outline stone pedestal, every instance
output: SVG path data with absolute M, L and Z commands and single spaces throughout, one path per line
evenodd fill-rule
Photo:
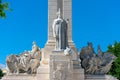
M 62 79 L 60 80 L 84 80 L 84 70 L 80 67 L 79 63 L 80 64 L 77 60 L 75 61 L 72 60 L 72 56 L 71 55 L 67 56 L 65 56 L 64 51 L 52 51 L 52 54 L 50 54 L 49 67 L 50 67 L 49 71 L 50 69 L 50 80 L 58 80 L 60 79 L 56 79 L 55 76 L 59 77 L 57 78 L 62 77 Z M 61 64 L 62 68 L 61 73 L 60 73 L 58 68 Z
M 50 80 L 59 80 L 59 78 L 63 78 L 60 80 L 72 80 L 73 76 L 72 74 L 73 70 L 73 64 L 72 66 L 73 63 L 71 59 L 71 56 L 66 56 L 64 55 L 64 51 L 52 51 L 52 54 L 50 56 L 50 61 L 49 65 L 50 69 Z M 60 70 L 58 68 L 59 66 L 61 69 L 61 73 Z
M 41 53 L 42 51 L 42 55 L 41 64 L 48 65 L 50 56 L 51 55 L 53 50 L 55 50 L 55 41 L 51 42 L 47 42 L 45 46 L 42 50 Z M 69 47 L 74 50 L 75 53 L 71 55 L 73 56 L 72 59 L 73 60 L 78 60 L 78 52 L 76 47 L 74 43 L 73 42 L 69 42 L 68 40 Z

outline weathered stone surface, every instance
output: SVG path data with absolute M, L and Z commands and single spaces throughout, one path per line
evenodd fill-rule
M 89 75 L 86 75 L 84 74 L 84 69 L 83 68 L 82 69 L 80 64 L 80 60 L 78 59 L 78 52 L 77 49 L 73 41 L 72 41 L 72 0 L 48 0 L 48 8 L 49 9 L 48 12 L 48 19 L 50 20 L 48 21 L 48 40 L 45 46 L 41 51 L 39 48 L 34 44 L 32 48 L 32 51 L 26 51 L 20 55 L 13 55 L 7 58 L 7 64 L 10 71 L 10 73 L 13 73 L 6 76 L 4 76 L 2 80 L 117 80 L 115 78 L 109 76 L 106 77 L 106 76 L 103 75 L 99 75 L 99 76 L 95 75 L 93 76 L 91 75 L 89 76 Z M 105 59 L 105 65 L 106 65 L 105 67 L 103 65 L 102 70 L 101 70 L 103 74 L 104 71 L 109 71 L 105 69 L 108 68 L 109 69 L 111 65 L 111 63 L 114 61 L 109 58 L 109 57 L 112 57 L 112 59 L 114 59 L 114 56 L 113 55 L 110 55 L 107 53 L 103 55 L 103 53 L 101 52 L 100 47 L 99 48 L 98 52 L 99 54 L 97 55 L 97 58 L 95 54 L 94 49 L 92 48 L 92 45 L 90 45 L 89 46 L 82 49 L 80 57 L 82 61 L 82 66 L 84 66 L 85 67 L 85 72 L 92 73 L 96 73 L 96 67 L 97 67 L 97 70 L 98 70 L 98 67 L 101 67 L 101 64 L 100 65 L 98 64 L 99 61 L 101 63 L 101 62 L 104 63 L 103 61 L 101 61 L 102 58 L 104 60 Z M 65 47 L 68 47 L 64 49 L 59 51 L 54 51 L 56 41 L 55 38 L 53 37 L 53 29 L 52 29 L 52 24 L 54 19 L 56 19 L 56 13 L 60 7 L 61 10 L 60 9 L 62 16 L 65 21 L 67 21 L 67 27 L 68 27 L 68 30 L 66 32 L 69 35 L 67 37 L 68 37 L 68 45 L 69 47 L 66 46 Z M 91 63 L 93 63 L 94 61 L 95 65 L 91 65 Z M 62 41 L 63 44 L 65 42 L 65 40 Z M 33 73 L 30 75 L 30 74 L 26 74 L 26 73 Z M 97 71 L 97 72 L 100 72 L 101 73 L 100 71 Z M 110 64 L 107 64 L 107 62 Z M 19 74 L 16 74 L 16 73 L 19 73 Z M 21 73 L 24 73 L 24 74 L 21 74 Z M 108 59 L 107 61 L 106 59 Z M 89 64 L 88 66 L 87 64 Z M 106 67 L 107 65 L 108 67 Z M 104 67 L 104 69 L 103 68 Z
M 50 73 L 49 70 L 49 66 L 47 65 L 40 65 L 38 69 L 37 70 L 36 79 L 34 80 L 50 80 L 49 78 L 50 74 L 49 76 Z
M 32 74 L 37 72 L 37 69 L 40 64 L 41 52 L 38 46 L 34 43 L 33 42 L 32 50 L 30 51 L 26 51 L 19 55 L 11 55 L 7 57 L 7 60 L 6 60 L 9 71 L 8 75 L 10 73 L 16 74 L 23 73 L 25 73 Z
M 118 80 L 118 79 L 110 75 L 85 75 L 85 80 Z
M 112 53 L 107 52 L 103 53 L 100 48 L 100 45 L 98 48 L 98 55 L 96 55 L 92 46 L 92 43 L 88 43 L 88 46 L 86 47 L 84 47 L 81 49 L 80 56 L 82 66 L 85 70 L 85 73 L 88 74 L 98 74 L 96 75 L 106 74 L 110 69 L 113 62 L 116 58 Z
M 9 75 L 3 77 L 2 80 L 36 80 L 35 75 L 31 75 L 21 74 L 17 75 L 13 74 L 11 75 L 7 76 Z
M 53 33 L 52 27 L 52 23 L 51 23 L 56 17 L 56 12 L 57 12 L 59 8 L 61 8 L 61 12 L 63 17 L 65 20 L 69 19 L 69 24 L 68 31 L 71 31 L 68 35 L 68 40 L 72 40 L 72 2 L 71 0 L 49 0 L 48 5 L 49 10 L 48 13 L 49 14 L 48 21 L 49 19 L 48 23 L 49 21 L 48 26 L 48 42 L 55 39 L 53 38 L 52 34 L 53 36 L 52 31 Z M 65 14 L 68 13 L 70 14 Z
M 119 80 L 117 78 L 110 75 L 106 75 L 106 80 Z
M 105 76 L 106 75 L 85 75 L 85 80 L 107 80 Z
M 62 79 L 61 80 L 72 80 L 73 78 L 72 77 L 73 67 L 72 63 L 71 56 L 65 56 L 64 51 L 53 51 L 51 55 L 50 56 L 50 65 L 49 63 L 50 67 L 50 80 L 59 80 L 57 77 L 57 79 L 53 79 L 55 78 L 53 77 L 58 75 L 58 77 L 62 77 Z M 58 69 L 61 68 L 61 70 Z
M 64 0 L 62 1 L 64 3 L 61 3 L 61 2 L 61 0 L 60 3 L 58 2 L 60 1 L 59 0 L 48 0 L 48 10 L 49 8 L 48 13 L 48 40 L 45 46 L 42 50 L 42 58 L 41 63 L 43 64 L 47 64 L 49 61 L 49 56 L 54 49 L 55 45 L 56 42 L 54 37 L 53 36 L 53 29 L 52 28 L 53 20 L 56 19 L 56 14 L 59 8 L 60 5 L 61 6 L 62 4 L 62 8 L 64 9 L 61 9 L 62 11 L 61 10 L 63 18 L 63 19 L 68 20 L 69 20 L 68 23 L 68 33 L 67 31 L 68 35 L 68 44 L 69 48 L 73 49 L 75 52 L 74 56 L 72 60 L 78 60 L 78 52 L 76 47 L 73 41 L 72 40 L 72 0 Z M 59 6 L 57 4 L 58 4 L 59 3 Z
M 73 71 L 73 80 L 85 80 L 85 78 L 84 69 L 80 68 L 74 68 Z
M 56 41 L 55 50 L 65 50 L 68 46 L 68 35 L 67 30 L 68 28 L 67 21 L 63 19 L 61 15 L 61 11 L 59 7 L 59 13 L 58 11 L 57 16 L 58 18 L 53 21 L 53 27 L 52 25 L 53 29 L 53 37 L 54 37 Z
M 60 80 L 58 78 L 61 77 L 63 78 L 61 80 L 84 80 L 84 69 L 81 68 L 80 63 L 81 62 L 76 61 L 78 60 L 74 61 L 72 59 L 72 54 L 75 54 L 73 53 L 72 52 L 71 50 L 69 55 L 65 55 L 65 52 L 68 52 L 66 51 L 52 51 L 52 54 L 50 56 L 50 61 L 49 59 L 50 63 L 49 61 L 50 71 L 50 80 Z M 55 76 L 59 76 L 58 77 L 57 79 Z M 61 70 L 58 69 L 61 68 Z

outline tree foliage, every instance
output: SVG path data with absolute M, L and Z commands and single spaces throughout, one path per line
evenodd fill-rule
M 107 73 L 116 77 L 120 80 L 120 42 L 116 42 L 112 45 L 109 45 L 108 48 L 108 52 L 111 52 L 118 58 L 114 61 L 109 73 Z
M 0 80 L 2 78 L 4 74 L 0 68 Z
M 2 0 L 0 0 L 0 16 L 1 18 L 5 18 L 6 16 L 6 11 L 10 11 L 9 4 L 8 2 L 2 2 Z

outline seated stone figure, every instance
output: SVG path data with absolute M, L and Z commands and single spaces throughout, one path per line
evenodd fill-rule
M 33 42 L 32 50 L 30 51 L 26 51 L 19 55 L 12 55 L 8 56 L 6 60 L 7 66 L 9 70 L 9 73 L 16 73 L 14 74 L 25 73 L 32 74 L 37 72 L 37 68 L 39 67 L 40 63 L 41 52 L 39 48 L 36 44 L 37 43 Z
M 85 73 L 88 74 L 106 74 L 110 69 L 112 65 L 112 64 L 116 58 L 117 57 L 112 54 L 113 53 L 107 52 L 103 53 L 101 49 L 100 50 L 100 46 L 98 46 L 98 54 L 96 55 L 92 46 L 92 43 L 88 43 L 88 45 L 89 46 L 85 47 L 82 48 L 80 53 L 81 65 L 85 70 Z

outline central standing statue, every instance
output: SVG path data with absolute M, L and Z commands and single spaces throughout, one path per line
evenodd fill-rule
M 52 28 L 53 26 L 53 37 L 57 38 L 56 39 L 55 51 L 56 50 L 65 50 L 66 48 L 67 46 L 68 48 L 68 43 L 67 30 L 67 22 L 63 19 L 62 19 L 60 11 L 60 8 L 59 11 L 57 14 L 57 16 L 58 18 L 54 20 L 53 24 Z

